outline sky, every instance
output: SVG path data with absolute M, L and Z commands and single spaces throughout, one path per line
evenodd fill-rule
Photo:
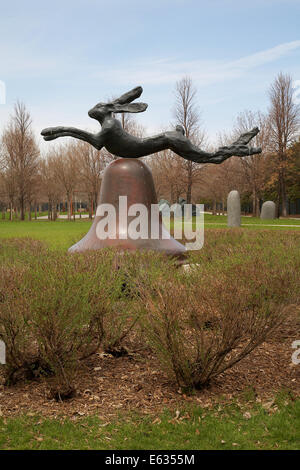
M 300 0 L 204 0 L 53 0 L 46 2 L 31 0 L 0 0 L 0 103 L 5 83 L 6 101 L 0 105 L 0 133 L 6 125 L 13 111 L 14 103 L 19 100 L 25 103 L 32 116 L 34 130 L 42 149 L 47 149 L 51 143 L 44 143 L 38 132 L 44 127 L 68 125 L 97 131 L 99 124 L 88 117 L 87 111 L 97 103 L 117 96 L 140 84 L 144 90 L 140 100 L 149 104 L 146 112 L 134 115 L 138 122 L 145 127 L 148 135 L 167 128 L 173 123 L 174 90 L 177 81 L 188 75 L 197 89 L 197 103 L 209 140 L 213 145 L 218 133 L 230 131 L 238 114 L 246 109 L 268 111 L 268 88 L 279 72 L 288 73 L 300 83 Z

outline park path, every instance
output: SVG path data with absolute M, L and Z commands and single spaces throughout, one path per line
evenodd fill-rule
M 241 226 L 249 226 L 270 227 L 285 227 L 300 228 L 300 224 L 295 225 L 293 224 L 260 224 L 250 223 L 248 224 L 241 224 Z M 205 225 L 222 225 L 227 226 L 227 223 L 223 222 L 205 222 Z M 44 216 L 37 217 L 38 220 L 48 220 L 48 216 L 46 215 Z M 59 215 L 58 218 L 61 219 L 66 219 L 69 217 L 66 215 Z M 87 214 L 83 214 L 82 213 L 81 218 L 87 218 L 90 216 Z M 75 215 L 76 220 L 77 219 L 81 219 L 79 215 Z M 184 223 L 186 224 L 193 223 L 188 221 Z M 73 220 L 74 216 L 72 216 Z
M 48 215 L 43 216 L 37 217 L 38 220 L 48 220 Z M 66 219 L 69 217 L 66 215 L 59 215 L 58 218 L 61 219 Z M 83 214 L 82 213 L 81 218 L 87 218 L 90 216 L 87 214 Z M 80 217 L 77 213 L 75 216 L 75 217 L 76 219 L 80 219 Z M 73 220 L 74 216 L 72 216 L 72 218 Z

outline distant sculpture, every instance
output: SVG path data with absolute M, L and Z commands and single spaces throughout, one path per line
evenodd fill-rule
M 165 215 L 168 215 L 170 212 L 170 206 L 166 201 L 165 203 L 159 204 L 159 213 L 160 211 L 163 216 Z
M 113 116 L 117 113 L 137 113 L 145 111 L 148 105 L 142 102 L 131 103 L 142 94 L 143 89 L 139 86 L 124 94 L 117 99 L 107 103 L 100 102 L 88 112 L 90 117 L 97 120 L 101 124 L 102 130 L 98 133 L 94 134 L 72 127 L 55 127 L 43 129 L 41 133 L 46 141 L 50 141 L 60 137 L 69 136 L 85 141 L 89 143 L 99 150 L 104 147 L 112 154 L 125 158 L 137 158 L 149 155 L 166 149 L 170 149 L 175 153 L 188 160 L 198 163 L 214 163 L 218 164 L 232 156 L 237 156 L 241 157 L 261 153 L 261 148 L 249 148 L 247 145 L 253 137 L 257 135 L 259 131 L 257 127 L 241 135 L 232 145 L 220 147 L 216 152 L 206 152 L 191 143 L 185 135 L 183 127 L 178 125 L 174 131 L 165 132 L 151 137 L 143 138 L 139 138 L 129 134 L 123 129 L 119 120 Z
M 260 218 L 265 220 L 270 219 L 275 219 L 276 211 L 276 206 L 274 202 L 272 201 L 265 201 L 262 206 Z
M 176 203 L 172 205 L 172 208 L 174 212 L 174 217 L 177 218 L 182 218 L 183 212 L 183 208 L 180 203 Z
M 169 206 L 170 206 L 170 204 L 168 200 L 164 199 L 160 199 L 158 203 L 159 207 L 165 204 Z
M 227 203 L 227 223 L 228 227 L 240 227 L 241 223 L 241 209 L 239 192 L 235 190 L 233 190 L 228 194 Z

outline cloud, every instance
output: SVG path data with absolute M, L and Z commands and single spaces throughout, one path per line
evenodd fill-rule
M 264 64 L 275 61 L 286 55 L 290 52 L 296 49 L 300 49 L 300 40 L 290 42 L 281 44 L 272 48 L 253 54 L 232 62 L 228 64 L 228 66 L 236 69 L 243 70 L 247 70 L 251 68 L 257 67 Z
M 278 60 L 295 50 L 300 49 L 300 40 L 290 42 L 281 44 L 272 48 L 268 49 L 231 61 L 202 60 L 186 61 L 178 61 L 170 59 L 166 59 L 142 61 L 129 64 L 122 68 L 96 69 L 92 72 L 92 77 L 116 82 L 117 83 L 131 83 L 160 84 L 174 82 L 178 80 L 184 75 L 190 75 L 196 80 L 198 86 L 205 86 L 214 83 L 241 77 L 246 74 L 250 70 Z

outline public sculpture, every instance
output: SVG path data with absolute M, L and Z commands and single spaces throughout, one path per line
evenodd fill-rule
M 241 209 L 240 196 L 238 191 L 237 190 L 233 190 L 228 194 L 227 201 L 227 223 L 228 227 L 240 227 L 241 225 Z
M 182 126 L 176 126 L 176 130 L 162 133 L 151 137 L 143 138 L 135 137 L 124 131 L 119 120 L 114 117 L 114 114 L 121 113 L 137 113 L 145 111 L 148 105 L 142 102 L 131 103 L 142 94 L 143 89 L 139 86 L 126 93 L 109 103 L 99 103 L 88 112 L 89 116 L 99 122 L 102 128 L 99 133 L 94 134 L 72 127 L 54 127 L 43 129 L 41 133 L 46 141 L 50 141 L 60 137 L 69 136 L 85 141 L 89 143 L 99 150 L 104 147 L 112 154 L 125 158 L 137 158 L 153 154 L 166 149 L 170 149 L 175 153 L 188 160 L 198 163 L 214 163 L 218 164 L 232 156 L 237 156 L 241 157 L 261 153 L 261 148 L 249 148 L 247 145 L 253 137 L 257 135 L 259 131 L 257 127 L 243 134 L 234 142 L 229 146 L 225 146 L 212 153 L 206 152 L 191 143 L 186 136 Z
M 165 132 L 155 136 L 144 138 L 139 138 L 129 134 L 123 129 L 119 120 L 113 116 L 118 113 L 138 113 L 147 110 L 147 104 L 139 102 L 131 103 L 142 94 L 142 87 L 136 87 L 113 101 L 106 103 L 99 103 L 88 112 L 90 117 L 97 120 L 101 126 L 101 132 L 94 134 L 72 127 L 53 127 L 44 129 L 41 133 L 46 141 L 51 141 L 60 137 L 69 136 L 85 141 L 92 145 L 98 150 L 104 147 L 112 154 L 123 158 L 115 160 L 106 168 L 102 180 L 101 189 L 98 202 L 98 208 L 102 208 L 107 204 L 114 207 L 116 215 L 116 226 L 117 236 L 99 237 L 97 229 L 99 222 L 103 223 L 103 215 L 96 213 L 93 224 L 84 238 L 70 248 L 69 251 L 97 250 L 107 247 L 115 247 L 120 250 L 127 249 L 131 250 L 144 249 L 160 251 L 174 257 L 184 262 L 186 247 L 171 237 L 166 237 L 166 230 L 162 222 L 161 214 L 155 223 L 150 216 L 152 206 L 157 204 L 157 199 L 151 171 L 145 163 L 137 159 L 166 149 L 170 149 L 185 159 L 198 163 L 220 163 L 232 156 L 242 157 L 259 153 L 261 148 L 251 148 L 247 146 L 253 137 L 258 134 L 259 129 L 255 128 L 241 135 L 232 145 L 219 148 L 216 152 L 205 152 L 196 146 L 186 137 L 182 126 L 177 126 L 174 131 Z M 146 207 L 149 215 L 147 226 L 148 237 L 133 238 L 129 236 L 130 216 L 125 220 L 121 216 L 120 200 L 126 195 L 128 208 L 140 203 Z M 155 232 L 159 233 L 159 237 L 154 239 L 152 235 L 153 227 Z
M 265 201 L 262 205 L 260 218 L 264 220 L 271 219 L 275 219 L 276 215 L 276 204 L 272 201 Z

